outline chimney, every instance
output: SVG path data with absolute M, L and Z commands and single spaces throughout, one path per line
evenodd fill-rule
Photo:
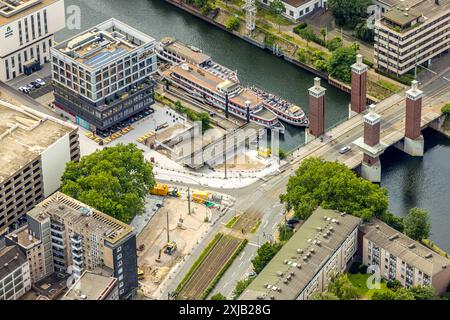
M 320 85 L 320 78 L 316 77 L 314 80 L 314 86 L 309 89 L 309 117 L 310 123 L 309 128 L 309 132 L 312 136 L 317 137 L 322 136 L 325 132 L 325 91 L 327 90 Z

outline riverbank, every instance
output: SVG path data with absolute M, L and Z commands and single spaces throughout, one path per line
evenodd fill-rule
M 279 27 L 278 32 L 273 30 L 272 26 L 258 20 L 254 31 L 250 32 L 246 29 L 245 20 L 241 12 L 232 7 L 217 6 L 214 11 L 214 15 L 204 14 L 194 6 L 185 3 L 181 0 L 164 0 L 168 3 L 222 30 L 264 50 L 270 51 L 275 55 L 323 79 L 332 86 L 347 93 L 351 92 L 350 85 L 329 76 L 327 72 L 319 69 L 312 63 L 307 63 L 299 60 L 297 57 L 299 50 L 307 50 L 312 55 L 317 55 L 325 57 L 331 56 L 331 52 L 327 49 L 315 43 L 297 39 L 294 38 L 295 34 L 288 34 L 281 32 Z M 376 103 L 402 90 L 405 86 L 387 77 L 376 73 L 371 68 L 368 73 L 368 93 L 367 104 Z M 226 27 L 226 23 L 230 17 L 238 18 L 241 22 L 236 30 L 231 30 Z

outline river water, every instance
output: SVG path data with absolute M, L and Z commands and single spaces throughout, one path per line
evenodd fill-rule
M 81 29 L 83 30 L 112 17 L 120 20 L 148 34 L 158 40 L 167 35 L 200 48 L 218 62 L 238 72 L 241 82 L 247 85 L 256 85 L 301 106 L 308 113 L 308 90 L 313 84 L 314 75 L 227 33 L 161 0 L 65 0 L 66 6 L 75 5 L 81 9 Z M 392 148 L 382 157 L 383 174 L 382 185 L 388 189 L 390 197 L 390 208 L 393 213 L 404 216 L 411 207 L 418 206 L 429 210 L 433 226 L 431 238 L 448 251 L 450 251 L 450 193 L 448 188 L 450 183 L 450 141 L 433 131 L 425 131 L 426 153 L 423 159 L 410 157 Z M 321 83 L 327 89 L 326 98 L 326 126 L 329 128 L 346 119 L 348 112 L 349 95 L 325 83 Z M 282 150 L 289 151 L 304 143 L 304 131 L 286 124 L 286 133 L 281 145 Z M 80 30 L 66 30 L 57 34 L 56 41 L 78 34 Z

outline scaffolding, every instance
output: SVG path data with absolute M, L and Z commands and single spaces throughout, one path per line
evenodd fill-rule
M 255 29 L 255 25 L 256 15 L 257 9 L 255 4 L 255 0 L 245 0 L 244 11 L 245 9 L 246 15 L 246 27 L 250 32 L 254 30 Z

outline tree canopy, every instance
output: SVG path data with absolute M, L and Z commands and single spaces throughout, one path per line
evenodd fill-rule
M 367 7 L 371 4 L 371 0 L 328 0 L 328 7 L 332 13 L 335 19 L 337 25 L 344 26 L 352 28 L 359 22 L 361 18 L 367 16 Z
M 359 298 L 357 289 L 351 282 L 345 274 L 331 274 L 329 279 L 327 288 L 328 292 L 332 294 L 340 300 L 355 300 Z
M 266 266 L 282 247 L 282 243 L 273 243 L 267 242 L 261 246 L 257 251 L 257 255 L 256 256 L 252 261 L 253 267 L 254 267 L 254 271 L 259 274 L 263 269 Z
M 296 217 L 303 219 L 307 219 L 318 206 L 328 209 L 332 209 L 351 214 L 362 218 L 367 221 L 374 216 L 383 219 L 387 215 L 388 201 L 388 197 L 387 190 L 362 178 L 358 177 L 353 171 L 344 165 L 336 162 L 328 162 L 318 158 L 308 158 L 302 162 L 295 175 L 290 177 L 287 187 L 287 192 L 280 196 L 280 200 L 286 204 L 288 210 L 294 209 Z
M 412 208 L 404 220 L 405 230 L 405 234 L 411 238 L 418 241 L 428 238 L 430 234 L 431 230 L 431 223 L 429 219 L 428 211 L 424 209 L 416 208 Z
M 344 47 L 339 47 L 333 51 L 328 63 L 328 71 L 331 76 L 340 80 L 346 83 L 350 83 L 351 79 L 351 65 L 355 63 L 356 59 L 357 51 L 356 45 L 353 45 Z
M 239 29 L 240 22 L 239 18 L 238 18 L 234 16 L 230 16 L 226 22 L 226 28 L 233 31 Z
M 62 192 L 123 222 L 129 223 L 136 214 L 140 214 L 143 210 L 145 205 L 145 196 L 155 183 L 151 164 L 146 161 L 142 151 L 134 144 L 120 145 L 109 147 L 84 157 L 78 162 L 69 162 L 62 177 Z

